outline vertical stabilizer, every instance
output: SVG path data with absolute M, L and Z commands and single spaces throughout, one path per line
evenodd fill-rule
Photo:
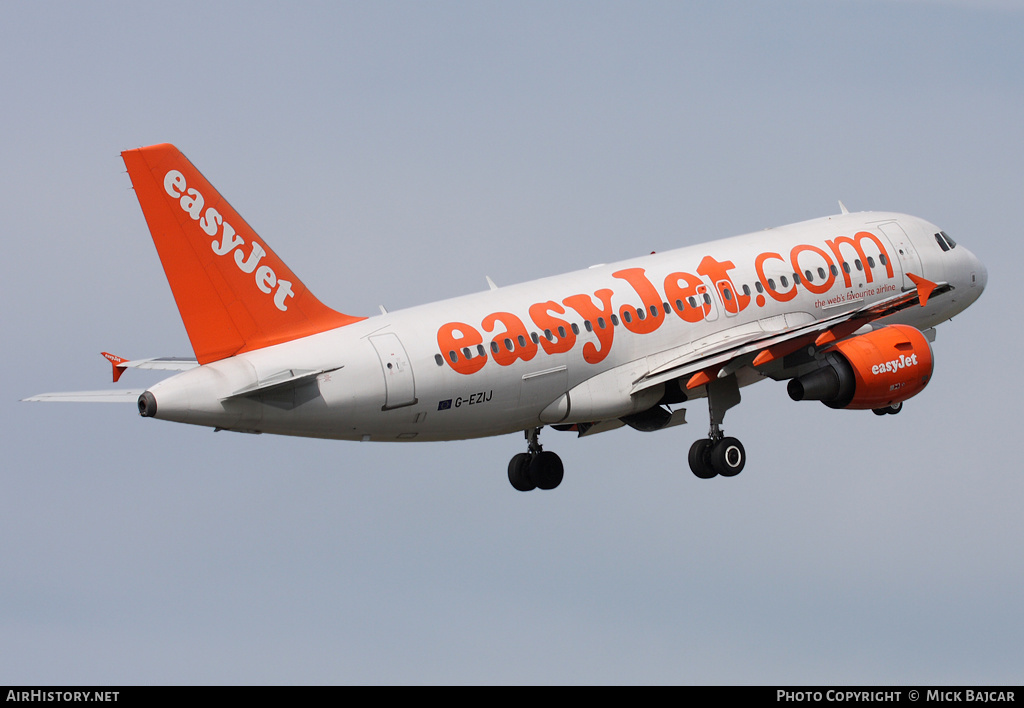
M 122 152 L 123 158 L 196 356 L 201 364 L 343 326 L 364 319 L 342 314 L 323 305 L 187 159 L 173 145 L 163 144 Z

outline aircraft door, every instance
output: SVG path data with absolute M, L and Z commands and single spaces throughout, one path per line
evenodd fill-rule
M 895 222 L 879 225 L 879 228 L 888 240 L 895 248 L 903 274 L 903 286 L 905 290 L 916 286 L 907 276 L 908 272 L 924 277 L 920 259 L 911 241 L 901 226 Z
M 415 381 L 410 361 L 403 346 L 395 333 L 384 333 L 368 337 L 380 360 L 384 377 L 386 396 L 385 403 L 381 410 L 388 410 L 412 405 L 418 402 L 415 393 Z

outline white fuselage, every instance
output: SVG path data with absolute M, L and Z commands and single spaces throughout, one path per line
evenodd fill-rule
M 340 439 L 385 441 L 462 439 L 514 432 L 550 423 L 593 422 L 627 415 L 655 404 L 664 389 L 631 392 L 630 384 L 668 362 L 692 357 L 731 338 L 808 324 L 914 287 L 906 273 L 953 285 L 953 290 L 925 306 L 908 309 L 886 320 L 928 329 L 962 311 L 981 294 L 987 277 L 984 266 L 962 246 L 943 250 L 934 236 L 940 229 L 920 219 L 895 213 L 858 213 L 828 217 L 496 289 L 377 316 L 336 329 L 224 359 L 184 372 L 151 387 L 159 418 L 233 430 Z M 266 390 L 266 396 L 238 395 L 287 372 L 319 372 L 300 386 Z M 750 367 L 739 375 L 741 386 L 759 379 L 762 374 Z M 704 395 L 700 387 L 690 392 L 690 398 Z

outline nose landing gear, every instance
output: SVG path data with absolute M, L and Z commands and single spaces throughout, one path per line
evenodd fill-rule
M 547 490 L 556 488 L 563 479 L 564 470 L 562 462 L 555 452 L 544 451 L 539 442 L 540 427 L 524 431 L 528 444 L 528 452 L 514 455 L 508 465 L 508 477 L 511 484 L 516 490 L 526 492 L 537 488 Z

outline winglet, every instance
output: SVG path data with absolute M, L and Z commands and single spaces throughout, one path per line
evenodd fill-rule
M 917 287 L 918 294 L 921 306 L 925 306 L 930 296 L 937 286 L 937 284 L 922 277 L 908 272 L 907 277 L 913 281 Z
M 110 361 L 113 371 L 113 382 L 116 383 L 124 372 L 125 366 L 129 360 L 107 352 L 101 352 L 103 357 Z

